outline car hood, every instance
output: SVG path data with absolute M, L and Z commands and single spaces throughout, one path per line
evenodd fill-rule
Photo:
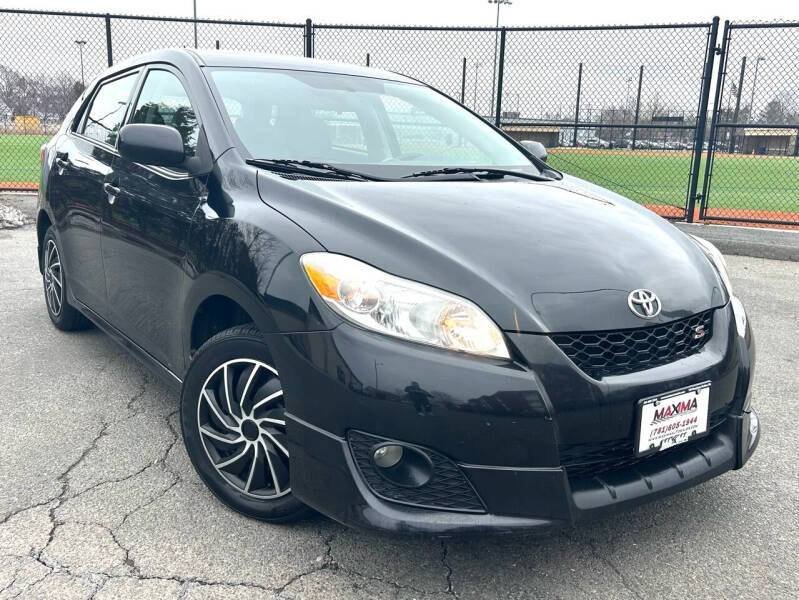
M 591 331 L 640 327 L 685 317 L 727 302 L 719 276 L 696 244 L 674 226 L 631 201 L 597 186 L 569 176 L 558 182 L 496 181 L 361 182 L 292 180 L 260 170 L 257 181 L 262 200 L 294 221 L 329 251 L 349 255 L 395 275 L 438 287 L 476 302 L 503 330 L 534 333 Z M 641 287 L 655 292 L 661 300 L 662 313 L 647 321 L 633 314 L 627 304 L 628 293 Z

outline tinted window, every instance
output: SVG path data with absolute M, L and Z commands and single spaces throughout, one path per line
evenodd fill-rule
M 130 96 L 137 74 L 133 73 L 105 84 L 100 87 L 93 100 L 87 115 L 82 134 L 93 139 L 113 146 L 116 142 L 118 132 L 122 124 L 129 101 Z
M 130 122 L 137 123 L 166 125 L 174 128 L 181 134 L 186 155 L 193 156 L 196 151 L 198 132 L 198 124 L 196 115 L 183 86 L 176 76 L 167 71 L 159 70 L 153 70 L 147 75 Z

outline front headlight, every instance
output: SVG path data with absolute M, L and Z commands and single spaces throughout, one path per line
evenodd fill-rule
M 747 317 L 746 312 L 742 303 L 738 297 L 732 296 L 730 300 L 735 320 L 738 333 L 741 337 L 746 337 L 747 321 Z
M 716 269 L 722 280 L 727 292 L 730 297 L 732 296 L 732 288 L 726 262 L 722 254 L 713 244 L 702 238 L 692 235 L 690 237 L 695 241 L 709 259 Z
M 484 312 L 468 300 L 428 286 L 393 276 L 347 256 L 322 252 L 305 254 L 301 258 L 301 263 L 314 287 L 330 307 L 346 319 L 370 330 L 416 342 L 469 353 L 509 359 L 509 353 L 500 330 Z

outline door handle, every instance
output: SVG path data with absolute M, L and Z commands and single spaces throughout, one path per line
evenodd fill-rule
M 107 197 L 109 204 L 114 204 L 117 195 L 119 195 L 121 191 L 120 188 L 114 186 L 109 183 L 104 183 L 103 186 L 104 191 L 107 193 L 108 197 Z

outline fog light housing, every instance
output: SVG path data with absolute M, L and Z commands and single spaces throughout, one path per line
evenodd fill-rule
M 377 471 L 382 478 L 396 486 L 408 488 L 417 488 L 426 485 L 433 476 L 433 464 L 428 454 L 418 448 L 408 445 L 386 443 L 372 448 L 372 461 Z
M 378 447 L 374 452 L 373 457 L 373 461 L 376 466 L 382 469 L 390 468 L 396 465 L 403 457 L 403 450 L 402 446 L 390 444 Z

